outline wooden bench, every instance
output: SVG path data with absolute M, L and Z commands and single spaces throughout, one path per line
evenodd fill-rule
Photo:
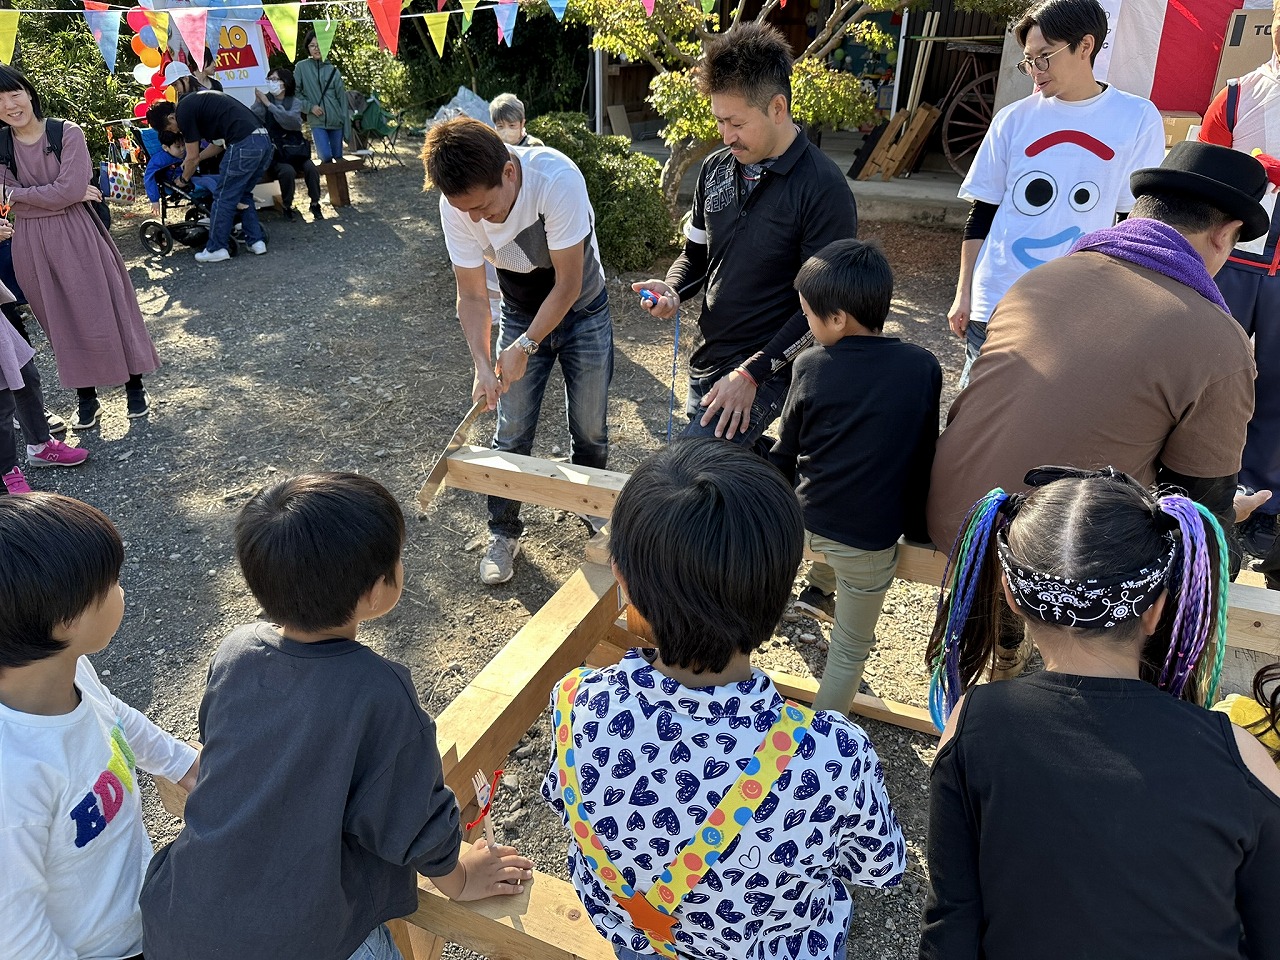
M 349 185 L 347 179 L 347 173 L 363 169 L 366 165 L 364 156 L 334 160 L 316 165 L 318 171 L 325 176 L 330 203 L 334 208 L 350 205 Z

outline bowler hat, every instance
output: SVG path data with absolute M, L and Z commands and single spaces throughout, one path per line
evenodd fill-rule
M 1243 222 L 1239 240 L 1247 242 L 1267 233 L 1271 220 L 1260 202 L 1269 186 L 1265 170 L 1255 158 L 1237 150 L 1198 141 L 1181 141 L 1173 145 L 1161 166 L 1136 170 L 1131 176 L 1131 192 L 1135 198 L 1150 194 L 1169 194 L 1185 196 L 1205 202 L 1232 218 Z

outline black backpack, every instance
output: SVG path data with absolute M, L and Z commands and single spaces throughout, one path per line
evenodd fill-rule
M 18 174 L 16 159 L 13 148 L 13 137 L 12 128 L 3 124 L 0 128 L 0 165 L 8 168 L 16 178 Z M 49 117 L 46 121 L 46 135 L 49 150 L 60 163 L 62 154 L 64 120 Z M 103 200 L 87 203 L 109 231 L 111 223 L 111 214 L 109 206 Z M 95 186 L 95 177 L 91 169 L 89 184 Z

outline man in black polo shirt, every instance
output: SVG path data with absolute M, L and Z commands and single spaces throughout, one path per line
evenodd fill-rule
M 704 342 L 691 359 L 685 435 L 716 435 L 766 452 L 769 445 L 760 438 L 780 413 L 790 383 L 790 361 L 813 340 L 793 286 L 800 265 L 832 241 L 856 236 L 857 220 L 854 199 L 841 171 L 795 126 L 789 111 L 792 56 L 782 35 L 774 27 L 755 23 L 737 26 L 709 43 L 697 73 L 726 147 L 704 161 L 697 183 L 683 252 L 671 266 L 665 282 L 654 279 L 632 285 L 659 295 L 658 303 L 641 302 L 657 318 L 673 317 L 681 302 L 706 287 L 699 323 Z
M 261 255 L 267 252 L 265 237 L 257 216 L 253 190 L 273 161 L 274 149 L 266 130 L 249 107 L 229 95 L 219 91 L 201 89 L 189 75 L 178 79 L 173 85 L 178 96 L 176 109 L 166 103 L 157 104 L 147 111 L 147 122 L 157 131 L 167 129 L 181 134 L 186 144 L 186 156 L 178 186 L 188 185 L 199 160 L 201 141 L 223 140 L 227 148 L 220 167 L 220 180 L 213 204 L 209 238 L 205 250 L 196 253 L 196 260 L 204 264 L 230 259 L 229 245 L 232 230 L 238 210 L 250 252 Z

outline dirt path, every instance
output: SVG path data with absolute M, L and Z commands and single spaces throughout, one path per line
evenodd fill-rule
M 144 253 L 136 234 L 146 210 L 117 211 L 114 233 L 128 264 L 164 366 L 148 383 L 155 410 L 147 421 L 126 421 L 120 391 L 105 393 L 103 426 L 79 439 L 94 455 L 84 470 L 38 472 L 36 486 L 86 499 L 117 521 L 126 542 L 127 617 L 114 643 L 94 660 L 114 691 L 179 736 L 193 738 L 207 663 L 221 636 L 257 612 L 234 563 L 229 534 L 236 511 L 254 490 L 278 476 L 318 469 L 356 470 L 378 478 L 398 496 L 409 519 L 404 600 L 362 636 L 373 648 L 410 666 L 426 708 L 438 714 L 579 563 L 587 533 L 580 522 L 540 508 L 526 508 L 525 552 L 511 583 L 489 590 L 474 577 L 478 556 L 464 547 L 485 528 L 480 496 L 446 491 L 428 520 L 420 519 L 414 496 L 428 466 L 469 403 L 470 367 L 454 315 L 452 276 L 438 224 L 435 195 L 424 196 L 412 141 L 401 149 L 406 165 L 352 176 L 353 205 L 317 223 L 263 217 L 271 232 L 270 254 L 201 267 L 184 247 L 161 259 Z M 904 889 L 882 894 L 859 891 L 851 958 L 907 958 L 916 956 L 927 775 L 934 739 L 867 722 L 881 755 L 897 812 L 910 840 L 912 859 Z M 671 325 L 654 323 L 625 289 L 631 278 L 610 278 L 618 354 L 610 404 L 611 466 L 626 471 L 666 440 L 671 359 Z M 959 236 L 948 230 L 869 222 L 862 234 L 880 238 L 897 273 L 898 288 L 889 332 L 933 348 L 953 385 L 963 353 L 941 319 L 950 300 Z M 923 646 L 932 617 L 933 592 L 897 583 L 889 598 L 868 680 L 876 693 L 924 706 Z M 544 722 L 531 730 L 511 759 L 503 832 L 549 872 L 563 872 L 565 841 L 560 827 L 536 795 L 550 744 Z M 768 664 L 821 671 L 820 646 L 779 635 L 762 654 Z M 567 443 L 562 402 L 547 402 L 535 454 L 552 457 Z M 40 356 L 52 407 L 69 417 L 74 398 L 58 389 L 47 350 Z M 148 825 L 157 841 L 170 839 L 178 828 L 148 793 Z M 789 633 L 821 634 L 812 620 L 787 625 Z M 684 324 L 683 357 L 692 349 L 694 324 Z

